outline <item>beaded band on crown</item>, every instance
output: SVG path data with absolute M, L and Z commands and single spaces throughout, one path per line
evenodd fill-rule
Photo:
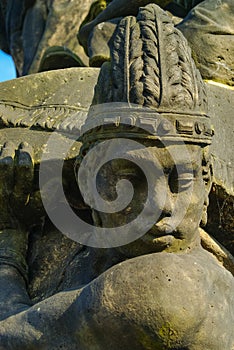
M 140 139 L 147 139 L 179 142 L 179 141 L 202 144 L 211 144 L 211 140 L 214 133 L 211 127 L 210 118 L 206 115 L 198 114 L 190 112 L 186 113 L 182 113 L 150 110 L 142 108 L 132 108 L 128 107 L 122 108 L 113 108 L 111 109 L 108 108 L 99 112 L 91 109 L 85 124 L 82 128 L 81 133 L 83 134 L 81 138 L 82 142 L 89 143 L 94 141 L 116 137 L 124 137 Z

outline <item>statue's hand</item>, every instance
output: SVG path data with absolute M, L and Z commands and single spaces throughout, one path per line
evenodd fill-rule
M 18 148 L 11 142 L 6 142 L 1 149 L 0 158 L 0 229 L 9 228 L 15 229 L 20 227 L 25 228 L 37 223 L 39 218 L 43 215 L 43 207 L 41 203 L 39 205 L 40 199 L 37 193 L 33 192 L 34 182 L 34 173 L 33 150 L 29 144 L 25 143 L 21 143 Z

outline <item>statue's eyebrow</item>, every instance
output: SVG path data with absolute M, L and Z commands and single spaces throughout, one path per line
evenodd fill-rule
M 199 174 L 198 173 L 201 168 L 201 163 L 195 162 L 197 161 L 193 161 L 191 162 L 178 162 L 178 163 L 174 165 L 174 169 L 178 172 L 184 172 L 193 173 L 193 175 Z

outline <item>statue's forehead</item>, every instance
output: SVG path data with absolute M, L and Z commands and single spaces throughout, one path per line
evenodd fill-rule
M 186 144 L 171 144 L 163 147 L 154 146 L 150 146 L 146 147 L 143 145 L 139 148 L 130 150 L 125 153 L 123 158 L 119 153 L 119 160 L 112 163 L 115 169 L 122 168 L 126 167 L 130 168 L 136 165 L 153 166 L 164 168 L 170 167 L 174 165 L 182 165 L 188 168 L 196 168 L 201 166 L 202 155 L 202 151 L 201 147 L 197 145 Z

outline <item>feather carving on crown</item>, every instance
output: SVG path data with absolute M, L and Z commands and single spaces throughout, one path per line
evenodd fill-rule
M 198 70 L 196 69 L 187 40 L 179 30 L 175 28 L 170 17 L 161 8 L 154 4 L 149 4 L 148 6 L 140 8 L 137 17 L 131 16 L 122 19 L 116 30 L 111 50 L 111 60 L 102 66 L 95 92 L 93 102 L 89 112 L 86 125 L 84 131 L 96 126 L 105 124 L 104 120 L 112 119 L 113 123 L 117 126 L 122 123 L 124 116 L 134 114 L 133 126 L 144 123 L 144 118 L 152 121 L 152 125 L 161 118 L 173 124 L 172 130 L 166 130 L 165 137 L 174 141 L 179 135 L 184 141 L 209 144 L 213 133 L 210 124 L 210 119 L 207 115 L 207 101 L 205 85 Z M 109 136 L 99 128 L 99 132 L 88 133 L 90 138 L 104 138 Z M 157 126 L 155 126 L 155 136 L 157 133 Z M 121 133 L 120 128 L 114 132 Z M 126 107 L 118 107 L 120 104 Z M 116 122 L 113 120 L 116 115 Z

